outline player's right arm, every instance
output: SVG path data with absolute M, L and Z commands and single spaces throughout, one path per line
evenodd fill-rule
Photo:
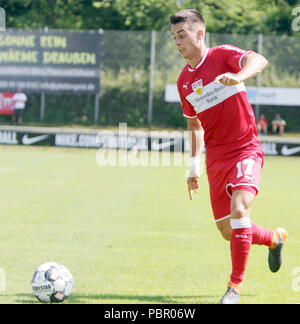
M 200 164 L 201 154 L 203 147 L 203 136 L 204 132 L 199 119 L 197 117 L 192 119 L 187 119 L 188 123 L 188 129 L 190 149 L 190 169 L 189 174 L 187 180 L 188 190 L 189 196 L 192 201 L 193 198 L 193 191 L 197 193 L 199 187 L 200 169 Z

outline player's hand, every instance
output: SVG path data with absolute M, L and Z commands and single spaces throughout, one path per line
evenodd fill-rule
M 199 177 L 188 177 L 187 180 L 188 187 L 188 191 L 190 199 L 191 200 L 193 200 L 193 190 L 196 194 L 198 192 L 199 184 Z
M 218 76 L 216 78 L 214 81 L 216 83 L 220 83 L 225 86 L 232 86 L 240 83 L 241 81 L 240 77 L 236 74 L 232 73 L 227 72 L 229 73 L 225 73 Z

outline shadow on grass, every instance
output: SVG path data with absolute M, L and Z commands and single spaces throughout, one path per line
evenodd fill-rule
M 215 303 L 215 299 L 221 296 L 211 295 L 187 296 L 159 296 L 153 295 L 149 296 L 141 295 L 123 295 L 109 294 L 87 295 L 82 295 L 73 293 L 67 300 L 68 303 L 86 303 L 97 304 L 97 299 L 99 302 L 99 304 L 103 304 L 107 303 L 112 304 L 112 301 L 116 301 L 116 303 L 131 304 L 137 303 L 170 304 L 184 304 L 182 303 L 192 304 L 196 301 L 197 304 Z M 31 294 L 17 294 L 15 303 L 41 303 Z

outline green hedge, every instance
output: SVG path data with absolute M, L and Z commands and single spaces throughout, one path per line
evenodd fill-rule
M 44 124 L 56 126 L 65 125 L 76 125 L 89 126 L 94 125 L 94 116 L 95 96 L 89 95 L 45 95 L 45 117 L 43 122 L 40 121 L 41 95 L 29 94 L 24 117 L 24 123 Z M 137 127 L 147 127 L 148 119 L 148 91 L 146 88 L 130 89 L 122 89 L 115 87 L 105 89 L 100 97 L 99 106 L 99 118 L 98 125 L 113 126 L 118 126 L 119 123 L 126 122 L 128 126 Z M 153 101 L 153 126 L 171 128 L 186 128 L 186 121 L 181 112 L 181 108 L 179 103 L 166 103 L 164 100 L 164 91 L 155 91 Z M 260 113 L 264 113 L 270 122 L 277 112 L 287 121 L 286 132 L 300 132 L 300 108 L 294 107 L 272 106 L 260 106 Z M 11 120 L 11 116 L 0 116 L 1 123 L 7 123 Z M 271 123 L 269 127 L 271 132 Z

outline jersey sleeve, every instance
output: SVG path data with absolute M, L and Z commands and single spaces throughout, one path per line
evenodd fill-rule
M 226 44 L 227 45 L 222 45 L 218 47 L 219 51 L 219 55 L 223 56 L 224 61 L 229 67 L 233 69 L 232 73 L 233 72 L 239 72 L 242 68 L 242 64 L 243 60 L 246 55 L 251 53 L 255 53 L 254 51 L 250 50 L 244 50 L 234 46 Z
M 180 89 L 179 84 L 177 84 L 178 94 L 179 92 L 181 102 L 182 112 L 184 117 L 188 119 L 193 119 L 197 117 L 197 115 L 192 105 L 189 103 L 181 92 Z

